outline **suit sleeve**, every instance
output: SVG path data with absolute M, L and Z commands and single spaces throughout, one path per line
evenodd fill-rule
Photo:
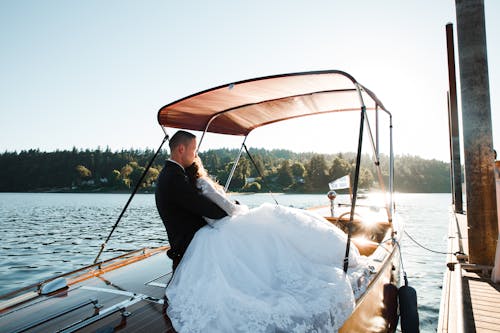
M 193 212 L 198 215 L 208 217 L 214 219 L 219 219 L 228 216 L 226 212 L 211 200 L 200 193 L 181 177 L 176 177 L 174 181 L 173 188 L 175 188 L 175 193 L 172 194 L 176 203 L 184 208 Z

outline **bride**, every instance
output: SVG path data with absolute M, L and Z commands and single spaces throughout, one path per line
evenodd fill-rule
M 354 309 L 355 302 L 349 278 L 341 269 L 346 245 L 346 234 L 320 216 L 307 211 L 277 205 L 265 204 L 252 209 L 234 203 L 227 198 L 222 188 L 209 179 L 199 159 L 186 170 L 191 180 L 201 192 L 227 212 L 228 216 L 219 220 L 206 219 L 208 224 L 196 233 L 166 290 L 168 302 L 167 312 L 176 331 L 182 332 L 330 332 L 338 330 Z M 361 266 L 362 260 L 356 247 L 351 246 L 349 261 L 351 267 Z

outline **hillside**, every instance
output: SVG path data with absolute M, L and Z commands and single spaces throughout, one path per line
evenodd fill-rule
M 80 150 L 75 148 L 69 150 L 50 152 L 35 150 L 16 152 L 5 152 L 0 155 L 0 192 L 11 192 L 58 191 L 65 192 L 127 192 L 136 184 L 154 154 L 153 150 L 125 150 L 114 152 L 108 149 Z M 272 191 L 302 193 L 322 193 L 328 191 L 327 183 L 332 180 L 354 172 L 354 153 L 325 154 L 297 153 L 287 150 L 249 149 L 257 168 L 244 153 L 234 174 L 230 190 L 255 192 L 264 191 Z M 441 161 L 423 159 L 416 156 L 404 155 L 395 157 L 395 190 L 401 192 L 450 192 L 449 164 Z M 221 183 L 225 183 L 232 167 L 232 162 L 238 153 L 236 149 L 218 149 L 199 153 L 206 168 Z M 360 177 L 360 187 L 367 189 L 377 186 L 377 175 L 373 163 L 368 155 L 363 155 Z M 141 186 L 141 191 L 154 191 L 154 182 L 165 160 L 168 156 L 166 152 L 162 152 L 149 170 Z M 381 156 L 381 164 L 387 171 L 388 156 Z M 384 170 L 383 177 L 387 183 L 388 174 Z

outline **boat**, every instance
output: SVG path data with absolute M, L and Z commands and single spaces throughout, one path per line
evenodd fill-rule
M 244 149 L 248 152 L 245 143 L 247 137 L 256 128 L 278 122 L 301 117 L 341 112 L 357 112 L 359 116 L 359 128 L 354 131 L 358 149 L 350 203 L 334 208 L 334 195 L 330 192 L 323 207 L 311 208 L 346 232 L 349 243 L 354 243 L 363 255 L 367 255 L 370 265 L 370 273 L 352 281 L 358 287 L 355 310 L 343 325 L 340 332 L 394 332 L 398 326 L 399 309 L 404 313 L 409 307 L 398 306 L 398 288 L 401 302 L 402 277 L 407 281 L 400 262 L 400 244 L 402 233 L 402 226 L 395 213 L 393 191 L 392 116 L 373 92 L 359 83 L 349 74 L 337 69 L 268 76 L 231 83 L 197 93 L 165 105 L 158 111 L 158 121 L 165 134 L 155 158 L 168 138 L 167 127 L 202 132 L 200 145 L 206 133 L 213 133 L 243 137 L 243 143 L 226 185 L 227 188 Z M 0 296 L 0 332 L 105 332 L 119 330 L 123 332 L 175 332 L 165 311 L 166 305 L 164 297 L 165 288 L 172 275 L 170 259 L 164 254 L 169 246 L 139 249 L 107 260 L 98 260 L 105 247 L 106 241 L 92 264 Z M 377 209 L 356 204 L 363 138 L 366 131 L 373 151 L 373 161 L 378 170 L 379 185 L 387 192 L 383 205 Z M 387 116 L 390 147 L 390 158 L 387 188 L 379 160 L 379 125 L 370 123 L 369 116 L 378 120 L 379 114 Z M 124 208 L 125 210 L 136 191 L 137 186 Z M 344 270 L 347 270 L 347 262 L 344 258 Z M 418 325 L 418 320 L 410 325 Z M 119 218 L 112 231 L 117 227 Z
M 357 199 L 367 199 L 368 197 L 368 191 L 363 189 L 360 189 L 359 193 L 358 194 Z

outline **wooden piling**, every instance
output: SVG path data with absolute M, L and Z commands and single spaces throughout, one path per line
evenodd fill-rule
M 467 215 L 469 250 L 469 263 L 493 266 L 498 232 L 494 169 L 494 160 L 489 89 L 484 10 L 484 0 L 456 0 L 457 31 L 462 104 L 462 119 L 464 146 L 467 206 Z
M 449 119 L 451 166 L 451 178 L 454 208 L 456 213 L 463 213 L 462 181 L 459 130 L 458 119 L 457 96 L 454 45 L 453 26 L 450 22 L 446 27 L 447 48 L 448 62 L 449 90 L 449 114 L 448 112 Z

